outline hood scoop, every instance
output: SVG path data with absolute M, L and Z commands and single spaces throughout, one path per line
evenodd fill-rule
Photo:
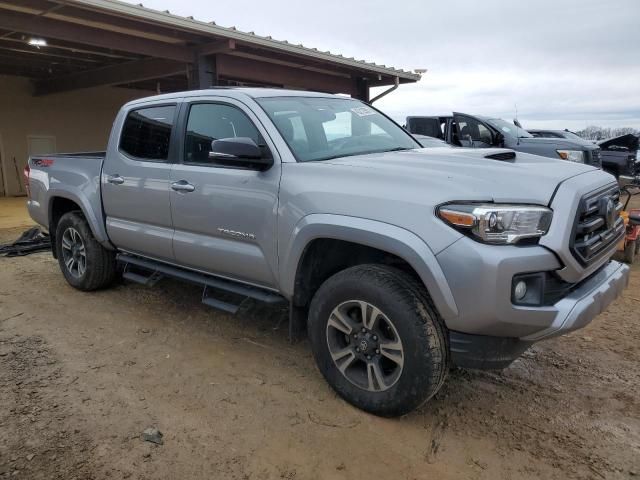
M 505 151 L 503 152 L 493 153 L 485 156 L 484 158 L 501 161 L 515 161 L 516 157 L 516 155 L 515 151 Z

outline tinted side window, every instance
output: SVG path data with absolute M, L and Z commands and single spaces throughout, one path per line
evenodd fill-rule
M 241 137 L 251 138 L 258 145 L 264 145 L 264 140 L 255 126 L 245 113 L 236 107 L 220 104 L 196 104 L 191 106 L 187 122 L 187 128 L 185 142 L 185 163 L 218 163 L 208 157 L 212 149 L 212 141 L 219 139 Z
M 120 141 L 120 150 L 134 157 L 147 160 L 167 161 L 169 149 L 171 133 L 174 122 L 176 106 L 159 106 L 131 111 L 125 120 Z
M 407 125 L 409 131 L 414 134 L 419 134 L 429 136 L 436 138 L 442 138 L 442 132 L 440 124 L 440 120 L 436 118 L 409 118 Z

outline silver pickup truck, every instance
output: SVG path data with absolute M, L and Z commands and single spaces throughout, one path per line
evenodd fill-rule
M 82 291 L 107 287 L 116 276 L 149 285 L 166 276 L 202 285 L 204 303 L 233 313 L 244 298 L 290 303 L 290 337 L 307 333 L 318 368 L 338 394 L 361 409 L 383 416 L 402 415 L 421 405 L 439 390 L 451 365 L 474 368 L 505 368 L 534 342 L 585 326 L 627 286 L 629 268 L 610 259 L 624 233 L 615 178 L 593 167 L 496 148 L 478 149 L 422 148 L 405 130 L 372 107 L 353 99 L 325 94 L 271 89 L 216 89 L 155 96 L 127 103 L 116 117 L 106 153 L 35 156 L 27 168 L 30 216 L 50 231 L 54 254 L 68 283 Z

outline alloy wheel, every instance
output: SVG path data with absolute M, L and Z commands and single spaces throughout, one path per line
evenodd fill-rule
M 329 351 L 335 365 L 347 380 L 364 390 L 372 392 L 381 392 L 389 389 L 397 382 L 401 375 L 404 362 L 404 352 L 401 339 L 393 323 L 380 309 L 368 302 L 357 300 L 349 300 L 338 305 L 331 313 L 326 328 L 326 335 Z
M 86 270 L 87 261 L 86 258 L 86 251 L 84 243 L 78 231 L 74 227 L 69 227 L 64 232 L 62 238 L 62 254 L 65 265 L 68 271 L 73 277 L 78 278 L 82 277 Z

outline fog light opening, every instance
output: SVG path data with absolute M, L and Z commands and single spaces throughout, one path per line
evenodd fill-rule
M 525 281 L 521 280 L 516 283 L 514 290 L 514 295 L 515 299 L 519 301 L 524 299 L 527 293 L 527 285 Z

